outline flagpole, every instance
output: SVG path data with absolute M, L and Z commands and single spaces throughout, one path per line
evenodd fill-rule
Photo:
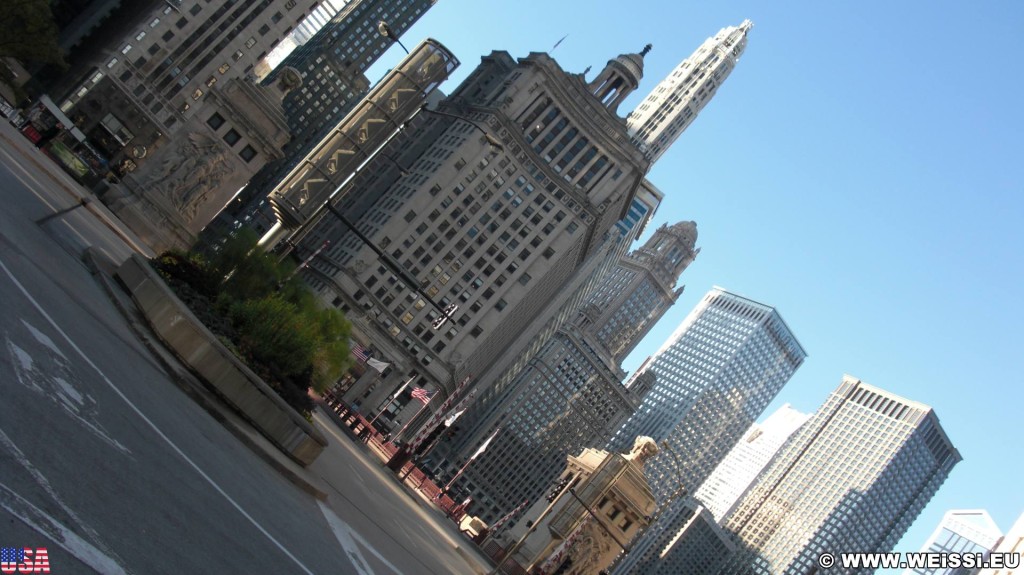
M 377 415 L 375 415 L 373 419 L 370 420 L 369 425 L 371 426 L 398 397 L 405 389 L 415 378 L 414 376 L 408 379 L 391 397 L 385 405 L 379 410 Z
M 426 402 L 427 403 L 423 403 L 422 407 L 414 414 L 393 437 L 395 438 L 400 437 L 402 433 L 418 416 L 428 405 L 433 398 L 436 393 L 429 398 L 431 399 Z
M 434 498 L 439 498 L 446 493 L 452 485 L 463 473 L 474 460 L 486 450 L 490 443 L 498 433 L 500 431 L 500 427 L 486 440 L 485 440 L 477 450 L 466 462 L 456 474 Z

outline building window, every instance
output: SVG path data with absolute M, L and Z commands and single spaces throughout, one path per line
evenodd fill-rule
M 207 123 L 212 129 L 216 130 L 220 128 L 225 122 L 225 120 L 220 114 L 215 112 L 207 121 Z
M 181 29 L 185 27 L 187 25 L 188 21 L 186 18 L 182 17 L 176 23 L 176 28 Z
M 113 67 L 118 63 L 118 59 L 117 58 L 113 58 L 105 65 L 108 69 Z
M 207 87 L 211 87 L 217 82 L 217 78 L 216 77 L 211 75 L 206 81 L 205 83 Z
M 265 24 L 259 28 L 258 32 L 261 36 L 265 36 L 270 30 L 270 26 L 266 24 Z
M 155 18 L 150 22 L 149 26 L 150 28 L 154 28 L 159 25 L 160 21 L 160 19 L 159 18 Z
M 250 145 L 246 145 L 240 152 L 239 154 L 245 162 L 250 162 L 257 154 L 256 150 Z
M 122 54 L 126 54 L 133 49 L 131 44 L 127 44 L 122 48 L 121 52 Z
M 175 34 L 171 31 L 166 31 L 161 37 L 161 39 L 165 42 L 169 42 L 170 40 L 174 38 Z
M 203 95 L 203 91 L 202 90 L 197 88 L 193 93 L 191 97 L 195 100 L 199 100 Z
M 230 68 L 230 64 L 226 63 L 223 63 L 218 69 L 218 73 L 222 74 L 226 73 Z
M 231 146 L 235 145 L 241 138 L 240 134 L 234 129 L 230 129 L 223 137 L 223 140 Z
M 245 43 L 245 47 L 247 48 L 251 48 L 256 44 L 256 40 L 254 37 L 250 37 Z

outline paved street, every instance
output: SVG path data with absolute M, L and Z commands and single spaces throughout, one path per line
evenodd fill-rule
M 4 413 L 0 420 L 0 539 L 3 546 L 47 547 L 53 573 L 358 573 L 471 573 L 476 571 L 454 547 L 470 545 L 420 507 L 355 446 L 324 419 L 318 420 L 332 444 L 309 472 L 329 486 L 328 502 L 318 501 L 290 483 L 185 395 L 139 341 L 78 257 L 88 244 L 116 262 L 126 257 L 131 239 L 115 232 L 93 209 L 80 209 L 38 225 L 35 220 L 76 203 L 69 193 L 83 190 L 54 181 L 43 154 L 12 139 L 21 137 L 4 123 L 0 141 L 0 187 L 6 205 L 0 216 L 0 377 Z

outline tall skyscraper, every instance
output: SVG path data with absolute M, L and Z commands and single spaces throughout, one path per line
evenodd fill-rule
M 609 447 L 616 451 L 632 437 L 643 435 L 670 443 L 648 465 L 653 490 L 661 506 L 668 505 L 660 519 L 650 527 L 619 566 L 617 572 L 628 573 L 636 565 L 649 563 L 687 521 L 682 498 L 671 499 L 681 493 L 692 494 L 708 477 L 772 400 L 806 358 L 805 352 L 775 309 L 715 287 L 701 301 L 647 365 L 646 371 L 656 375 L 656 382 L 635 414 L 617 431 Z
M 994 549 L 1002 537 L 1002 532 L 985 510 L 951 510 L 946 513 L 935 531 L 921 549 L 922 552 L 941 553 L 977 553 L 986 556 Z M 905 570 L 902 575 L 975 575 L 980 571 L 980 567 L 976 569 L 963 567 L 953 568 L 931 568 L 923 567 Z
M 630 134 L 651 156 L 655 162 L 692 122 L 732 71 L 746 46 L 748 34 L 753 25 L 749 19 L 737 26 L 724 28 L 713 37 L 706 40 L 691 56 L 684 60 L 664 79 L 655 88 L 627 118 Z
M 625 375 L 619 363 L 676 300 L 682 288 L 675 288 L 679 277 L 695 256 L 696 225 L 689 221 L 659 228 L 644 246 L 629 254 L 606 276 L 579 313 L 553 336 L 514 379 L 508 392 L 492 400 L 480 400 L 458 421 L 462 430 L 450 445 L 442 445 L 438 453 L 453 469 L 498 428 L 502 430 L 491 446 L 462 477 L 457 486 L 473 494 L 476 504 L 472 511 L 489 522 L 525 500 L 536 501 L 564 464 L 565 457 L 589 445 L 605 445 L 619 425 L 637 408 L 641 399 L 621 386 Z
M 762 471 L 772 460 L 790 437 L 804 424 L 809 420 L 810 415 L 801 413 L 786 403 L 761 423 L 753 424 L 738 444 L 734 447 L 706 481 L 697 490 L 693 496 L 711 512 L 716 522 L 720 522 L 729 513 Z
M 860 552 L 889 552 L 961 459 L 929 406 L 903 398 L 845 375 L 842 383 L 769 467 L 723 526 L 734 534 L 739 548 L 721 573 L 731 575 L 766 574 L 781 575 L 814 572 L 820 553 L 855 549 Z M 868 573 L 874 571 L 866 569 L 849 573 Z

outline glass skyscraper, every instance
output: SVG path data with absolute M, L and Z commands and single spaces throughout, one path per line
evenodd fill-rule
M 771 574 L 776 575 L 812 573 L 818 568 L 817 559 L 824 552 L 888 552 L 897 543 L 961 458 L 943 430 L 931 407 L 912 401 L 846 376 L 820 409 L 773 462 L 723 525 L 734 534 L 738 548 L 721 575 Z M 844 571 L 847 574 L 872 573 L 874 569 Z
M 647 365 L 645 373 L 654 373 L 656 381 L 637 411 L 618 431 L 610 444 L 610 451 L 620 451 L 638 435 L 669 441 L 669 448 L 661 450 L 646 466 L 654 494 L 663 507 L 672 498 L 672 503 L 640 539 L 619 567 L 618 573 L 627 573 L 637 564 L 649 564 L 685 522 L 683 499 L 672 497 L 683 492 L 691 494 L 706 480 L 804 361 L 806 353 L 774 308 L 728 292 L 721 288 L 713 288 L 701 301 Z

